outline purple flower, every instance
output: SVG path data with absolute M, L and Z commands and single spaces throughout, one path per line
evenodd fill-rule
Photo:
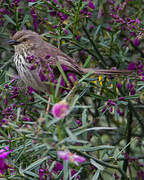
M 111 31 L 111 27 L 109 26 L 107 26 L 106 29 L 107 31 Z
M 35 19 L 37 18 L 37 14 L 36 16 L 35 12 L 33 8 L 30 12 L 34 20 Z
M 8 103 L 8 102 L 7 98 L 4 98 L 4 104 L 7 105 Z
M 65 82 L 63 78 L 62 78 L 60 82 L 60 86 L 63 87 L 65 86 Z
M 72 169 L 71 172 L 71 176 L 73 176 L 78 172 L 76 170 Z M 80 178 L 79 174 L 77 177 L 76 175 L 76 179 L 80 179 Z
M 136 63 L 132 62 L 130 62 L 130 64 L 128 66 L 128 70 L 135 70 L 137 67 Z
M 8 83 L 7 85 L 6 83 L 5 88 L 8 89 L 9 87 Z
M 11 7 L 15 7 L 14 6 L 18 7 L 20 2 L 20 0 L 13 0 L 11 4 Z
M 113 102 L 110 98 L 107 103 L 107 105 L 111 106 L 115 106 L 116 105 L 115 102 Z
M 16 106 L 16 104 L 13 104 L 12 107 L 15 108 Z
M 65 29 L 63 30 L 66 35 L 68 35 L 68 30 Z
M 31 121 L 33 120 L 29 117 L 25 117 L 24 115 L 23 120 L 26 121 Z
M 117 110 L 116 110 L 119 115 L 122 116 L 123 115 L 123 111 L 122 113 L 118 107 Z
M 73 73 L 68 73 L 68 81 L 72 83 L 76 81 L 77 81 L 76 75 Z
M 81 36 L 77 35 L 76 37 L 76 41 L 77 39 L 79 41 L 81 38 Z
M 33 59 L 34 61 L 34 55 L 30 55 L 32 56 L 27 56 L 27 58 L 26 58 L 30 64 L 32 61 Z
M 63 65 L 62 66 L 63 71 L 67 71 L 68 70 L 67 66 Z
M 57 173 L 57 172 L 62 170 L 63 168 L 63 167 L 62 163 L 58 162 L 56 162 L 56 164 L 54 168 L 53 167 L 53 172 Z
M 80 126 L 82 126 L 82 122 L 80 120 L 76 120 L 76 123 Z
M 140 21 L 137 17 L 135 21 L 137 24 L 140 24 Z
M 125 97 L 120 97 L 119 100 L 125 100 Z
M 42 70 L 39 71 L 39 76 L 41 81 L 47 81 L 48 79 L 44 73 L 43 74 Z
M 63 151 L 58 151 L 58 153 L 57 153 L 59 158 L 63 159 L 65 161 L 69 161 L 76 164 L 85 162 L 86 160 L 84 157 L 74 154 L 67 150 Z
M 122 84 L 121 83 L 117 83 L 117 87 L 118 89 L 121 88 Z
M 51 26 L 55 29 L 57 28 L 57 25 L 55 25 Z
M 94 29 L 94 25 L 90 25 L 90 29 L 93 30 Z
M 28 89 L 27 87 L 29 95 L 32 95 L 33 92 L 37 92 L 36 93 L 38 92 L 30 86 L 28 86 Z
M 69 106 L 65 100 L 61 101 L 55 104 L 54 105 L 52 108 L 52 113 L 55 118 L 60 119 L 64 118 L 67 114 L 68 116 L 69 110 Z
M 115 179 L 115 180 L 119 179 L 119 177 L 116 172 L 114 173 Z
M 28 0 L 28 2 L 35 2 L 35 0 Z
M 36 68 L 35 64 L 34 66 L 33 64 L 31 67 L 30 65 L 30 70 L 35 70 Z
M 34 31 L 35 30 L 36 31 L 38 27 L 38 24 L 36 20 L 33 20 Z
M 44 168 L 40 168 L 39 171 L 39 179 L 42 180 L 51 179 L 51 174 L 47 168 L 45 166 Z
M 51 18 L 52 17 L 56 16 L 56 12 L 55 11 L 51 11 L 50 14 Z M 55 25 L 54 24 L 53 29 L 54 27 L 55 26 L 55 28 L 58 26 Z
M 48 59 L 51 57 L 50 53 L 49 55 L 48 53 L 45 58 Z
M 134 43 L 135 46 L 139 46 L 140 44 L 140 42 L 138 38 L 136 38 L 133 43 Z
M 57 4 L 57 0 L 53 0 L 53 2 Z
M 63 21 L 67 19 L 69 17 L 67 15 L 62 13 L 61 11 L 59 14 L 59 15 L 61 19 L 62 21 L 63 19 Z
M 88 4 L 89 8 L 94 9 L 95 9 L 95 7 L 94 3 L 90 0 Z

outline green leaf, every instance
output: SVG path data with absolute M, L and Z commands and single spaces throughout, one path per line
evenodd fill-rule
M 28 6 L 39 5 L 45 3 L 41 1 L 36 1 L 38 2 L 30 2 L 29 1 Z
M 8 34 L 4 33 L 0 33 L 0 37 L 3 38 L 8 38 L 10 36 Z
M 102 96 L 91 93 L 90 96 L 95 97 L 97 99 L 108 101 L 109 98 L 107 97 Z
M 49 158 L 47 156 L 41 159 L 39 159 L 31 164 L 24 170 L 23 169 L 23 173 L 26 173 L 24 172 L 32 170 L 37 167 L 43 162 Z
M 84 68 L 88 68 L 90 64 L 91 58 L 93 56 L 89 55 L 88 56 L 88 57 L 85 62 L 83 66 Z
M 93 74 L 94 74 L 94 71 L 93 71 L 91 72 L 90 72 L 85 75 L 80 79 L 78 83 L 80 83 L 86 79 L 88 77 Z
M 81 167 L 78 172 L 73 175 L 70 179 L 70 180 L 74 180 L 74 178 L 75 178 L 81 173 L 82 169 Z
M 34 92 L 32 93 L 39 99 L 48 104 L 52 104 L 51 105 L 53 104 L 51 103 L 38 94 Z
M 63 161 L 64 170 L 63 168 L 64 176 L 64 180 L 68 180 L 68 171 L 69 173 L 68 166 L 68 161 Z
M 90 159 L 91 164 L 96 167 L 96 168 L 100 170 L 104 170 L 104 167 L 92 159 Z
M 64 39 L 72 39 L 73 37 L 73 35 L 56 35 L 45 33 L 41 35 L 44 36 L 45 36 L 49 38 L 55 38 L 59 40 Z
M 98 180 L 99 174 L 100 176 L 100 171 L 102 170 L 98 169 L 94 175 L 92 179 L 93 180 Z
M 53 120 L 48 122 L 48 124 L 46 124 L 47 129 L 48 128 L 56 123 L 60 121 L 60 119 L 53 119 Z
M 59 70 L 62 75 L 62 76 L 64 79 L 64 80 L 67 84 L 69 87 L 69 82 L 66 75 L 63 70 L 59 62 L 57 61 L 56 60 L 56 64 Z
M 25 17 L 24 17 L 22 22 L 21 23 L 20 28 L 21 30 L 23 26 L 24 26 L 27 21 L 28 23 L 28 21 L 30 17 L 30 16 L 26 14 Z
M 58 79 L 58 81 L 56 85 L 55 93 L 55 97 L 59 96 L 58 95 L 59 90 L 61 81 L 61 75 Z
M 79 128 L 78 128 L 74 131 L 77 131 L 79 132 L 76 132 L 75 136 L 76 135 L 79 135 L 85 132 L 89 131 L 93 131 L 94 129 L 94 131 L 107 130 L 117 130 L 117 128 L 115 127 L 94 127 L 92 128 L 84 129 L 84 130 L 78 131 L 79 130 Z
M 82 125 L 85 126 L 86 126 L 87 122 L 87 109 L 84 109 L 82 115 Z
M 76 149 L 79 151 L 84 152 L 82 151 L 86 152 L 90 152 L 102 150 L 114 149 L 116 147 L 112 146 L 105 145 L 101 145 L 99 146 L 93 147 L 81 146 L 83 147 L 79 146 L 69 146 L 69 149 L 75 150 Z
M 4 17 L 7 21 L 15 26 L 16 26 L 16 23 L 7 15 L 3 15 Z
M 39 178 L 39 175 L 36 174 L 30 171 L 27 171 L 24 173 L 35 178 Z

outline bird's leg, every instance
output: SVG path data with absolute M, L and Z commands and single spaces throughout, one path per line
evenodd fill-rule
M 46 110 L 46 115 L 48 115 L 50 107 L 50 102 L 51 100 L 49 95 L 48 100 L 48 102 Z

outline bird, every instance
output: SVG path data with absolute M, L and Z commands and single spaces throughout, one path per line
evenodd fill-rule
M 41 35 L 36 32 L 29 30 L 20 30 L 15 33 L 12 38 L 8 42 L 9 44 L 14 46 L 14 62 L 19 75 L 21 80 L 27 85 L 39 91 L 46 92 L 50 92 L 50 86 L 48 82 L 52 79 L 54 80 L 59 77 L 60 71 L 58 74 L 57 62 L 63 67 L 66 69 L 66 72 L 72 72 L 79 75 L 86 74 L 92 72 L 99 75 L 104 74 L 109 75 L 128 74 L 132 72 L 128 70 L 112 70 L 102 69 L 88 68 L 84 68 L 80 67 L 76 61 L 76 60 L 70 57 L 58 48 L 44 40 L 41 36 Z M 53 76 L 53 78 L 51 77 L 49 76 Z

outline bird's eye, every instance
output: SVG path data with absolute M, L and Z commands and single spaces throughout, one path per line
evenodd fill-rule
M 27 38 L 25 38 L 21 41 L 23 42 L 27 41 Z

